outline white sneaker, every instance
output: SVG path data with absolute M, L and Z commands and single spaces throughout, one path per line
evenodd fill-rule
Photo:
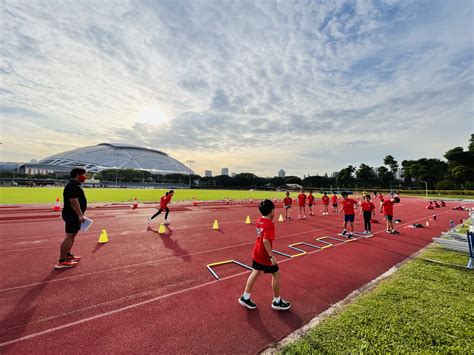
M 306 219 L 306 215 L 305 216 L 304 214 L 303 219 Z
M 297 219 L 301 219 L 301 217 L 302 216 L 298 215 Z
M 169 225 L 170 223 L 171 222 L 167 219 L 165 219 L 163 223 L 165 225 Z
M 149 226 L 152 222 L 152 218 L 150 217 L 148 217 L 148 224 Z

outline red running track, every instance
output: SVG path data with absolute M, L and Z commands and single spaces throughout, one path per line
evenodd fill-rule
M 426 245 L 448 227 L 448 221 L 466 217 L 468 213 L 450 210 L 454 203 L 448 203 L 447 207 L 430 211 L 425 209 L 426 200 L 403 198 L 401 204 L 395 207 L 396 217 L 402 219 L 397 236 L 384 233 L 384 223 L 374 224 L 375 237 L 320 250 L 303 247 L 309 254 L 291 259 L 279 256 L 283 296 L 294 304 L 290 312 L 276 312 L 270 308 L 271 296 L 270 276 L 265 275 L 258 280 L 252 297 L 259 307 L 253 311 L 245 310 L 237 302 L 249 272 L 235 265 L 223 265 L 215 269 L 221 278 L 218 282 L 206 269 L 206 264 L 231 259 L 250 264 L 255 233 L 254 226 L 243 224 L 247 214 L 254 221 L 258 216 L 256 205 L 217 206 L 213 205 L 192 206 L 180 205 L 171 214 L 172 224 L 167 234 L 162 236 L 157 233 L 158 225 L 147 231 L 145 219 L 155 211 L 150 206 L 132 210 L 123 206 L 112 208 L 92 208 L 87 214 L 95 221 L 90 230 L 77 237 L 74 252 L 83 257 L 80 265 L 73 270 L 52 270 L 63 235 L 63 222 L 45 207 L 25 206 L 0 210 L 0 353 L 56 353 L 60 352 L 125 353 L 256 353 L 281 339 L 356 289 L 369 282 Z M 317 237 L 336 236 L 341 229 L 342 215 L 321 216 L 319 204 L 316 216 L 301 221 L 277 222 L 276 249 L 291 254 L 297 253 L 286 246 L 298 242 L 315 243 Z M 402 227 L 415 222 L 424 223 L 435 212 L 438 218 L 428 228 L 410 229 Z M 102 229 L 106 229 L 111 241 L 99 246 L 97 240 Z M 212 230 L 213 220 L 218 218 L 221 231 Z M 362 228 L 361 217 L 356 216 L 356 231 Z

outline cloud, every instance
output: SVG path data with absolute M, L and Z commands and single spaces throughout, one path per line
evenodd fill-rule
M 400 160 L 428 156 L 439 157 L 449 148 L 465 143 L 473 125 L 472 2 L 464 1 L 454 6 L 442 1 L 252 1 L 151 1 L 113 1 L 109 3 L 86 1 L 63 1 L 7 2 L 1 9 L 0 85 L 3 149 L 1 160 L 27 160 L 55 153 L 59 150 L 111 141 L 122 141 L 152 146 L 180 159 L 194 158 L 198 171 L 210 168 L 216 170 L 225 165 L 236 171 L 245 170 L 272 176 L 281 167 L 293 174 L 322 173 L 337 170 L 350 163 L 361 162 L 379 165 L 385 154 L 392 154 Z M 167 112 L 166 123 L 154 123 L 140 121 L 140 114 L 151 107 Z M 35 142 L 35 150 L 25 147 L 24 141 Z

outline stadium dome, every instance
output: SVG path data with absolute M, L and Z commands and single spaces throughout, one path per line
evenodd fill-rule
M 82 167 L 91 172 L 99 172 L 108 169 L 131 169 L 147 171 L 153 174 L 168 174 L 175 173 L 188 174 L 193 172 L 182 163 L 163 152 L 151 148 L 121 143 L 102 143 L 95 146 L 91 146 L 79 148 L 54 155 L 41 160 L 37 162 L 37 166 L 50 171 L 67 171 L 74 167 Z

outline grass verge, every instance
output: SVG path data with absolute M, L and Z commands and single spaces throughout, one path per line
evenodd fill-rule
M 467 256 L 445 250 L 437 246 L 430 246 L 418 257 L 404 265 L 398 272 L 375 288 L 321 323 L 301 338 L 281 350 L 283 354 L 325 353 L 329 354 L 356 353 L 396 353 L 405 352 L 474 353 L 474 271 L 462 268 L 467 264 Z M 431 262 L 426 259 L 439 261 L 445 264 Z

